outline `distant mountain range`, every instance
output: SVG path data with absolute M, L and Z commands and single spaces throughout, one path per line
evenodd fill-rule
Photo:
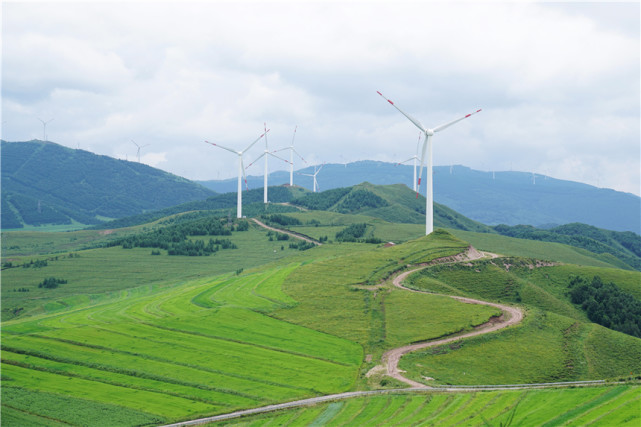
M 2 213 L 2 229 L 20 228 L 25 225 L 68 224 L 75 222 L 82 224 L 96 224 L 105 220 L 133 215 L 211 196 L 214 192 L 196 183 L 143 164 L 98 155 L 82 150 L 70 149 L 54 143 L 35 140 L 24 142 L 11 142 L 1 141 Z
M 92 224 L 172 207 L 190 202 L 198 203 L 215 195 L 208 203 L 211 209 L 235 207 L 235 194 L 219 195 L 215 193 L 236 193 L 236 179 L 196 183 L 143 164 L 98 155 L 82 150 L 70 149 L 54 143 L 37 141 L 1 142 L 2 176 L 2 229 L 20 228 L 24 225 L 67 224 Z M 449 209 L 479 224 L 533 225 L 542 228 L 552 228 L 558 225 L 578 222 L 609 230 L 641 232 L 641 197 L 626 193 L 522 172 L 483 172 L 460 166 L 436 167 L 434 175 L 435 201 L 440 204 L 436 211 Z M 377 185 L 402 184 L 388 191 L 394 192 L 412 185 L 412 166 L 372 161 L 360 161 L 347 164 L 326 164 L 317 177 L 322 190 L 350 187 L 366 182 Z M 392 221 L 421 223 L 425 207 L 413 196 L 404 201 L 404 206 L 415 206 L 409 210 L 380 207 L 379 212 L 391 211 L 394 217 L 384 218 Z M 263 177 L 250 177 L 247 182 L 254 191 L 245 191 L 243 199 L 247 204 L 261 201 Z M 297 174 L 294 178 L 297 199 L 312 186 L 312 178 Z M 270 174 L 270 184 L 275 186 L 289 182 L 289 174 L 283 171 Z M 270 189 L 270 199 L 275 202 L 290 200 L 275 200 L 276 192 Z M 314 170 L 309 167 L 297 172 L 308 173 Z
M 505 224 L 510 225 L 525 224 L 548 228 L 559 225 L 578 222 L 609 230 L 631 231 L 641 235 L 641 198 L 635 195 L 575 182 L 524 172 L 482 172 L 462 166 L 436 166 L 434 170 L 434 200 L 449 207 L 471 219 L 489 225 Z M 325 190 L 355 185 L 364 182 L 380 185 L 403 183 L 412 188 L 413 166 L 373 161 L 360 161 L 347 164 L 326 164 L 317 177 L 321 190 Z M 198 182 L 204 186 L 218 192 L 233 192 L 236 188 L 236 179 Z M 282 171 L 271 173 L 269 179 L 270 185 L 289 184 L 289 173 Z M 308 189 L 312 189 L 312 178 L 296 174 L 293 183 Z M 263 177 L 249 176 L 248 181 L 249 188 L 263 188 Z M 313 173 L 313 166 L 297 171 L 301 173 Z M 420 190 L 424 195 L 424 187 Z

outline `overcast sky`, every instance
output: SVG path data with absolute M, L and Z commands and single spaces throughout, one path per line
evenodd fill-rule
M 140 161 L 187 178 L 200 180 L 236 177 L 236 156 L 204 143 L 206 139 L 241 151 L 261 134 L 266 122 L 270 150 L 288 146 L 298 125 L 295 147 L 311 163 L 366 160 L 401 161 L 415 154 L 418 129 L 376 93 L 377 89 L 429 128 L 482 108 L 482 112 L 434 136 L 434 165 L 462 164 L 476 169 L 529 171 L 640 194 L 640 3 L 422 2 L 101 2 L 22 2 L 2 1 L 2 140 L 19 141 L 44 138 L 42 120 L 54 119 L 46 127 L 47 139 L 63 145 L 127 160 L 136 160 L 136 142 L 143 146 Z M 262 141 L 247 152 L 247 165 L 265 149 Z M 287 169 L 284 163 L 270 159 L 270 170 Z M 262 165 L 248 169 L 249 175 L 262 175 Z

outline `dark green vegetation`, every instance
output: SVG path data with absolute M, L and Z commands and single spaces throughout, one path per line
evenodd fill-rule
M 424 224 L 390 222 L 402 193 L 393 186 L 379 188 L 363 184 L 344 193 L 330 206 L 337 206 L 350 197 L 374 201 L 357 213 L 309 210 L 273 204 L 256 213 L 266 222 L 323 240 L 323 246 L 312 246 L 277 231 L 268 232 L 250 220 L 234 220 L 223 210 L 184 211 L 127 229 L 63 233 L 3 232 L 2 341 L 2 414 L 8 425 L 70 424 L 151 425 L 350 390 L 404 387 L 375 369 L 385 350 L 470 330 L 500 314 L 496 308 L 462 303 L 445 296 L 411 292 L 391 286 L 389 278 L 410 266 L 462 253 L 469 242 L 441 229 L 423 238 Z M 641 340 L 592 323 L 584 311 L 570 301 L 568 282 L 574 275 L 589 279 L 597 275 L 639 300 L 641 296 L 640 272 L 612 268 L 617 260 L 561 244 L 511 238 L 492 233 L 451 231 L 483 242 L 482 248 L 515 256 L 430 267 L 426 274 L 413 276 L 414 286 L 442 293 L 474 296 L 481 299 L 519 304 L 527 310 L 523 324 L 449 346 L 405 355 L 400 366 L 414 380 L 442 384 L 469 384 L 597 379 L 641 375 Z M 344 411 L 335 403 L 294 412 L 291 423 L 381 424 L 402 414 L 402 419 L 425 418 L 422 407 L 444 423 L 469 419 L 503 422 L 510 416 L 525 425 L 557 419 L 637 422 L 626 408 L 638 402 L 638 387 L 628 385 L 570 397 L 574 390 L 485 393 L 387 396 L 355 400 L 359 409 Z M 167 256 L 168 249 L 137 247 L 132 243 L 161 238 L 206 245 L 209 239 L 224 238 L 238 249 L 217 251 L 209 256 Z M 399 243 L 393 246 L 336 241 L 336 234 L 346 229 L 358 240 L 373 238 Z M 37 287 L 45 277 L 64 278 L 68 283 L 49 289 Z M 557 261 L 577 260 L 591 268 L 537 261 L 531 257 Z M 282 187 L 290 204 L 306 196 Z M 130 241 L 131 249 L 120 247 Z
M 589 281 L 578 276 L 571 279 L 569 285 L 571 289 L 569 293 L 572 302 L 580 306 L 587 314 L 589 320 L 608 328 L 641 338 L 641 301 L 635 299 L 632 295 L 620 290 L 614 283 L 603 283 L 599 276 L 595 276 Z
M 601 229 L 583 224 L 574 223 L 543 230 L 534 227 L 521 225 L 512 227 L 504 225 L 499 225 L 492 228 L 501 235 L 523 239 L 536 240 L 550 242 L 556 242 L 584 249 L 597 254 L 610 254 L 637 270 L 641 270 L 641 236 L 631 232 L 618 232 Z
M 410 425 L 521 426 L 564 425 L 636 426 L 641 418 L 638 408 L 640 403 L 641 390 L 637 387 L 624 387 L 579 388 L 562 390 L 496 391 L 469 393 L 394 393 L 341 400 L 307 407 L 286 410 L 216 423 L 210 425 L 250 426 L 275 425 L 308 426 L 345 426 L 366 425 L 371 426 Z
M 118 160 L 105 156 L 99 156 L 83 150 L 70 149 L 54 143 L 41 141 L 13 142 L 1 141 L 2 179 L 2 229 L 21 228 L 25 225 L 39 226 L 49 224 L 96 224 L 107 218 L 119 218 L 166 207 L 193 200 L 202 199 L 212 195 L 212 191 L 187 180 L 140 163 Z
M 595 187 L 581 183 L 556 179 L 537 174 L 534 185 L 532 173 L 505 171 L 487 172 L 458 166 L 435 166 L 434 171 L 434 200 L 474 220 L 489 225 L 506 224 L 510 225 L 527 224 L 537 226 L 549 224 L 585 223 L 608 230 L 641 232 L 641 199 L 636 195 Z M 361 161 L 347 164 L 326 164 L 317 178 L 323 188 L 328 190 L 356 185 L 365 181 L 378 185 L 402 184 L 412 189 L 413 166 L 373 161 Z M 218 181 L 204 181 L 200 183 L 220 193 L 235 191 L 236 179 Z M 290 181 L 287 172 L 270 173 L 269 183 L 284 184 Z M 312 179 L 304 176 L 296 176 L 295 183 L 308 189 L 312 190 Z M 262 187 L 263 178 L 249 176 L 248 181 L 251 188 Z M 313 173 L 313 166 L 299 171 L 305 173 Z

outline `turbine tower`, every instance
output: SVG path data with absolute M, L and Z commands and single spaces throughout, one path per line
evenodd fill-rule
M 404 161 L 397 163 L 396 166 L 407 162 L 411 160 L 413 160 L 414 171 L 413 184 L 413 191 L 418 192 L 417 185 L 417 164 L 420 141 L 422 134 L 423 133 L 419 133 L 419 135 L 416 150 L 416 154 L 408 159 Z
M 272 156 L 285 162 L 288 163 L 290 162 L 268 151 L 268 146 L 266 134 L 268 131 L 265 123 L 265 149 L 263 153 L 251 163 L 247 166 L 246 170 L 253 165 L 257 161 L 262 157 L 266 158 L 265 159 L 264 170 L 264 203 L 267 204 L 268 202 L 268 156 Z
M 142 146 L 139 145 L 133 140 L 130 141 L 135 145 L 136 145 L 137 149 L 137 160 L 139 164 L 140 162 L 140 152 L 141 148 L 143 148 L 150 145 L 151 144 L 146 144 Z
M 261 139 L 265 135 L 268 130 L 267 130 L 262 134 L 253 142 L 245 149 L 241 151 L 237 151 L 220 145 L 212 142 L 204 141 L 209 144 L 223 149 L 231 152 L 237 155 L 239 159 L 238 168 L 238 176 L 237 199 L 237 218 L 242 218 L 242 184 L 241 177 L 245 179 L 246 184 L 245 169 L 243 163 L 243 154 L 248 150 Z
M 38 118 L 38 120 L 42 122 L 43 126 L 43 141 L 47 142 L 46 129 L 46 125 L 55 119 L 53 118 L 52 118 L 47 121 L 41 120 L 43 119 Z
M 313 177 L 313 193 L 317 192 L 317 188 L 319 188 L 317 180 L 317 176 L 319 172 L 320 172 L 324 165 L 324 163 L 323 163 L 320 168 L 316 169 L 317 167 L 315 164 L 314 169 L 314 173 L 312 174 L 299 173 L 301 175 Z
M 381 92 L 377 91 L 378 94 L 386 100 L 417 127 L 425 134 L 425 139 L 423 145 L 421 157 L 421 165 L 419 170 L 418 185 L 419 189 L 426 153 L 427 155 L 427 168 L 426 172 L 427 176 L 426 201 L 426 235 L 430 235 L 433 230 L 433 180 L 432 171 L 433 167 L 432 156 L 432 137 L 435 133 L 443 130 L 468 117 L 481 111 L 481 109 L 450 122 L 443 124 L 431 129 L 425 127 L 417 120 L 403 111 L 390 100 L 383 96 Z
M 290 186 L 293 186 L 294 164 L 294 154 L 296 154 L 302 160 L 307 164 L 307 163 L 303 157 L 294 149 L 294 140 L 296 135 L 297 125 L 294 130 L 294 136 L 293 134 L 292 142 L 290 146 L 274 151 L 274 153 L 285 150 L 290 150 Z

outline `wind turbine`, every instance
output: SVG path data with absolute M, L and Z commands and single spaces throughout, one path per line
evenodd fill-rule
M 324 163 L 323 163 L 320 168 L 316 169 L 317 167 L 315 164 L 314 168 L 314 172 L 315 173 L 311 174 L 300 173 L 301 175 L 313 177 L 313 191 L 314 193 L 317 192 L 318 183 L 316 178 L 319 172 L 320 172 L 324 165 Z
M 239 156 L 238 171 L 238 176 L 237 199 L 237 218 L 242 218 L 242 184 L 241 177 L 245 179 L 246 184 L 245 170 L 242 157 L 244 153 L 248 150 L 262 138 L 269 131 L 267 130 L 262 134 L 253 142 L 245 149 L 241 151 L 237 151 L 220 145 L 212 142 L 204 141 L 209 144 L 223 149 L 231 152 Z
M 55 119 L 53 118 L 52 118 L 47 121 L 41 120 L 43 119 L 38 118 L 38 120 L 42 122 L 43 126 L 43 141 L 47 142 L 46 131 L 46 125 Z
M 274 154 L 268 150 L 268 146 L 266 134 L 268 131 L 265 123 L 265 131 L 263 135 L 265 135 L 265 149 L 263 153 L 251 163 L 247 167 L 246 169 L 250 167 L 263 156 L 265 158 L 264 171 L 264 203 L 267 204 L 268 202 L 268 156 L 272 156 L 281 160 L 287 163 L 290 162 Z
M 293 186 L 294 164 L 294 153 L 302 160 L 307 164 L 307 163 L 303 157 L 294 149 L 294 138 L 295 140 L 297 126 L 296 125 L 294 132 L 293 138 L 290 146 L 277 150 L 274 151 L 274 153 L 285 150 L 290 150 L 290 186 Z
M 140 152 L 141 148 L 143 148 L 150 145 L 151 144 L 146 144 L 142 146 L 139 145 L 133 140 L 130 141 L 135 145 L 136 145 L 137 149 L 137 159 L 139 164 L 140 162 Z
M 405 163 L 411 160 L 414 160 L 413 164 L 414 168 L 413 186 L 413 190 L 417 193 L 417 164 L 418 156 L 420 141 L 422 134 L 423 133 L 419 133 L 418 141 L 417 143 L 416 154 L 408 159 L 402 162 L 397 163 L 396 167 L 397 166 L 403 163 Z
M 433 167 L 432 156 L 432 137 L 435 133 L 443 130 L 468 117 L 481 111 L 481 109 L 450 122 L 443 124 L 431 129 L 425 127 L 417 120 L 403 111 L 390 100 L 383 96 L 381 92 L 377 91 L 378 94 L 386 100 L 425 134 L 425 139 L 423 145 L 421 157 L 421 165 L 419 170 L 418 187 L 420 187 L 420 184 L 425 157 L 427 152 L 427 168 L 426 172 L 427 176 L 426 203 L 426 235 L 430 235 L 433 230 L 433 180 L 432 171 Z

